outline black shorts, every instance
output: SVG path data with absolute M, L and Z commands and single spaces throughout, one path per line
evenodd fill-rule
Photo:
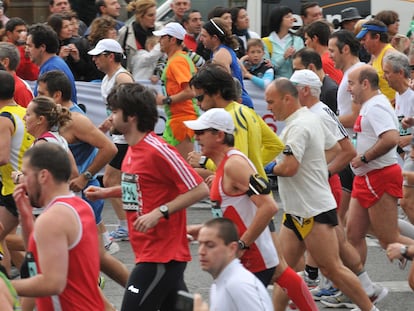
M 12 194 L 8 195 L 5 196 L 0 193 L 0 206 L 4 206 L 13 216 L 18 217 L 18 211 L 13 197 Z M 2 188 L 2 184 L 0 182 L 0 189 Z
M 340 172 L 339 173 L 340 178 L 342 187 L 342 190 L 351 193 L 352 191 L 353 185 L 353 181 L 355 176 L 349 164 L 345 169 Z
M 310 218 L 304 218 L 296 216 L 289 214 L 284 214 L 283 221 L 283 225 L 293 231 L 301 242 L 302 242 L 311 231 L 315 222 L 324 224 L 328 224 L 332 226 L 337 226 L 338 224 L 337 212 L 335 208 L 331 210 L 327 211 Z
M 111 161 L 109 164 L 112 167 L 116 169 L 120 170 L 122 165 L 122 162 L 125 156 L 128 149 L 128 144 L 115 144 L 118 150 L 117 154 L 115 156 Z
M 271 281 L 273 276 L 276 269 L 276 267 L 274 267 L 262 271 L 256 272 L 254 274 L 263 284 L 266 287 L 271 284 Z
M 171 261 L 167 263 L 140 263 L 135 266 L 130 275 L 126 286 L 122 303 L 121 311 L 133 311 L 137 310 L 144 311 L 152 311 L 156 310 L 165 311 L 174 311 L 177 298 L 177 293 L 179 290 L 188 291 L 184 281 L 184 271 L 186 267 L 186 262 Z

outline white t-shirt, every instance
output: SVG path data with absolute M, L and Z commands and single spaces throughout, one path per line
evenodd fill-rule
M 337 141 L 340 141 L 345 138 L 349 136 L 346 130 L 340 122 L 333 111 L 325 104 L 323 102 L 319 101 L 319 102 L 313 105 L 313 106 L 309 108 L 312 112 L 317 114 L 322 120 L 324 124 L 335 137 L 336 137 Z
M 360 66 L 366 64 L 362 62 L 359 62 L 353 65 L 344 72 L 343 77 L 340 84 L 339 83 L 337 94 L 337 100 L 339 116 L 351 114 L 352 112 L 352 98 L 351 94 L 347 91 L 348 85 L 348 74 L 356 68 Z M 348 132 L 349 137 L 352 137 L 353 133 L 353 129 L 351 128 L 346 128 Z
M 273 311 L 273 305 L 269 294 L 261 281 L 253 274 L 245 268 L 242 265 L 238 259 L 235 259 L 226 266 L 211 286 L 210 293 L 210 311 L 239 311 L 243 310 L 266 311 Z
M 325 154 L 325 150 L 332 148 L 338 141 L 331 133 L 318 116 L 307 108 L 303 107 L 288 117 L 285 121 L 285 127 L 282 132 L 280 137 L 284 144 L 292 149 L 293 155 L 300 164 L 298 171 L 294 176 L 288 177 L 278 177 L 279 193 L 285 209 L 286 213 L 305 218 L 309 218 L 330 210 L 335 209 L 337 205 L 331 192 L 328 180 L 328 169 Z M 282 152 L 277 158 L 277 162 L 282 162 L 285 156 Z
M 107 103 L 107 97 L 114 86 L 115 86 L 116 80 L 117 75 L 124 72 L 131 74 L 126 69 L 121 66 L 112 76 L 111 78 L 108 78 L 108 75 L 105 75 L 102 81 L 101 86 L 101 92 L 105 106 Z M 124 135 L 120 135 L 114 134 L 112 135 L 111 135 L 113 142 L 117 144 L 127 144 L 126 139 L 125 141 Z
M 405 129 L 402 127 L 401 122 L 404 117 L 410 117 L 414 116 L 414 92 L 409 86 L 404 93 L 400 94 L 397 91 L 395 98 L 395 113 L 398 119 L 399 123 L 399 128 L 400 136 L 406 136 L 412 134 L 412 128 Z M 404 147 L 403 150 L 408 153 L 411 149 L 411 145 Z
M 357 144 L 356 149 L 358 154 L 363 154 L 377 142 L 379 136 L 383 133 L 390 130 L 398 130 L 398 120 L 387 97 L 380 93 L 362 104 L 361 110 L 356 122 L 354 129 L 357 133 Z M 362 176 L 373 170 L 383 168 L 397 163 L 397 156 L 395 148 L 393 148 L 385 154 L 375 159 L 368 159 L 369 163 L 363 165 L 357 168 L 352 168 L 355 175 Z

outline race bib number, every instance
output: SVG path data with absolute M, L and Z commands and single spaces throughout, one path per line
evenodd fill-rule
M 406 136 L 411 134 L 411 129 L 410 127 L 406 129 L 404 129 L 402 125 L 402 121 L 404 118 L 404 116 L 398 116 L 399 126 L 399 130 L 400 136 Z
M 219 202 L 215 201 L 212 201 L 212 205 L 211 210 L 213 218 L 221 218 L 223 217 L 223 213 L 221 208 Z
M 121 182 L 122 194 L 123 209 L 129 211 L 137 211 L 141 216 L 142 212 L 142 195 L 140 190 L 139 181 L 139 177 L 135 174 L 131 174 L 123 173 Z

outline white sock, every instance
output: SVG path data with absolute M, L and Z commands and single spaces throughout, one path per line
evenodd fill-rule
M 125 228 L 127 231 L 128 229 L 127 224 L 127 220 L 119 220 L 119 226 Z
M 103 242 L 105 246 L 106 246 L 111 243 L 111 242 L 110 238 L 109 233 L 110 232 L 106 231 L 102 233 Z
M 359 273 L 358 275 L 359 281 L 360 279 L 361 284 L 365 291 L 368 296 L 372 296 L 375 292 L 375 290 L 372 282 L 368 274 L 364 269 L 363 272 Z

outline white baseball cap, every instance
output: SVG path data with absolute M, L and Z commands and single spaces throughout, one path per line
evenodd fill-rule
M 103 53 L 104 52 L 110 52 L 123 54 L 123 50 L 121 46 L 116 40 L 112 39 L 101 39 L 97 44 L 94 49 L 90 50 L 87 54 L 95 56 Z
M 184 40 L 185 35 L 186 31 L 181 24 L 175 22 L 171 22 L 164 26 L 161 30 L 155 31 L 153 31 L 153 34 L 160 37 L 166 35 L 168 35 L 176 38 L 180 40 Z
M 210 128 L 230 134 L 233 134 L 235 129 L 234 123 L 231 115 L 226 111 L 222 108 L 212 108 L 207 111 L 200 116 L 197 120 L 184 121 L 184 124 L 189 128 L 193 130 L 205 130 Z
M 310 70 L 306 69 L 301 69 L 303 70 L 296 70 L 290 78 L 290 81 L 296 84 L 317 88 L 321 88 L 322 84 L 321 80 L 320 79 L 316 73 Z

